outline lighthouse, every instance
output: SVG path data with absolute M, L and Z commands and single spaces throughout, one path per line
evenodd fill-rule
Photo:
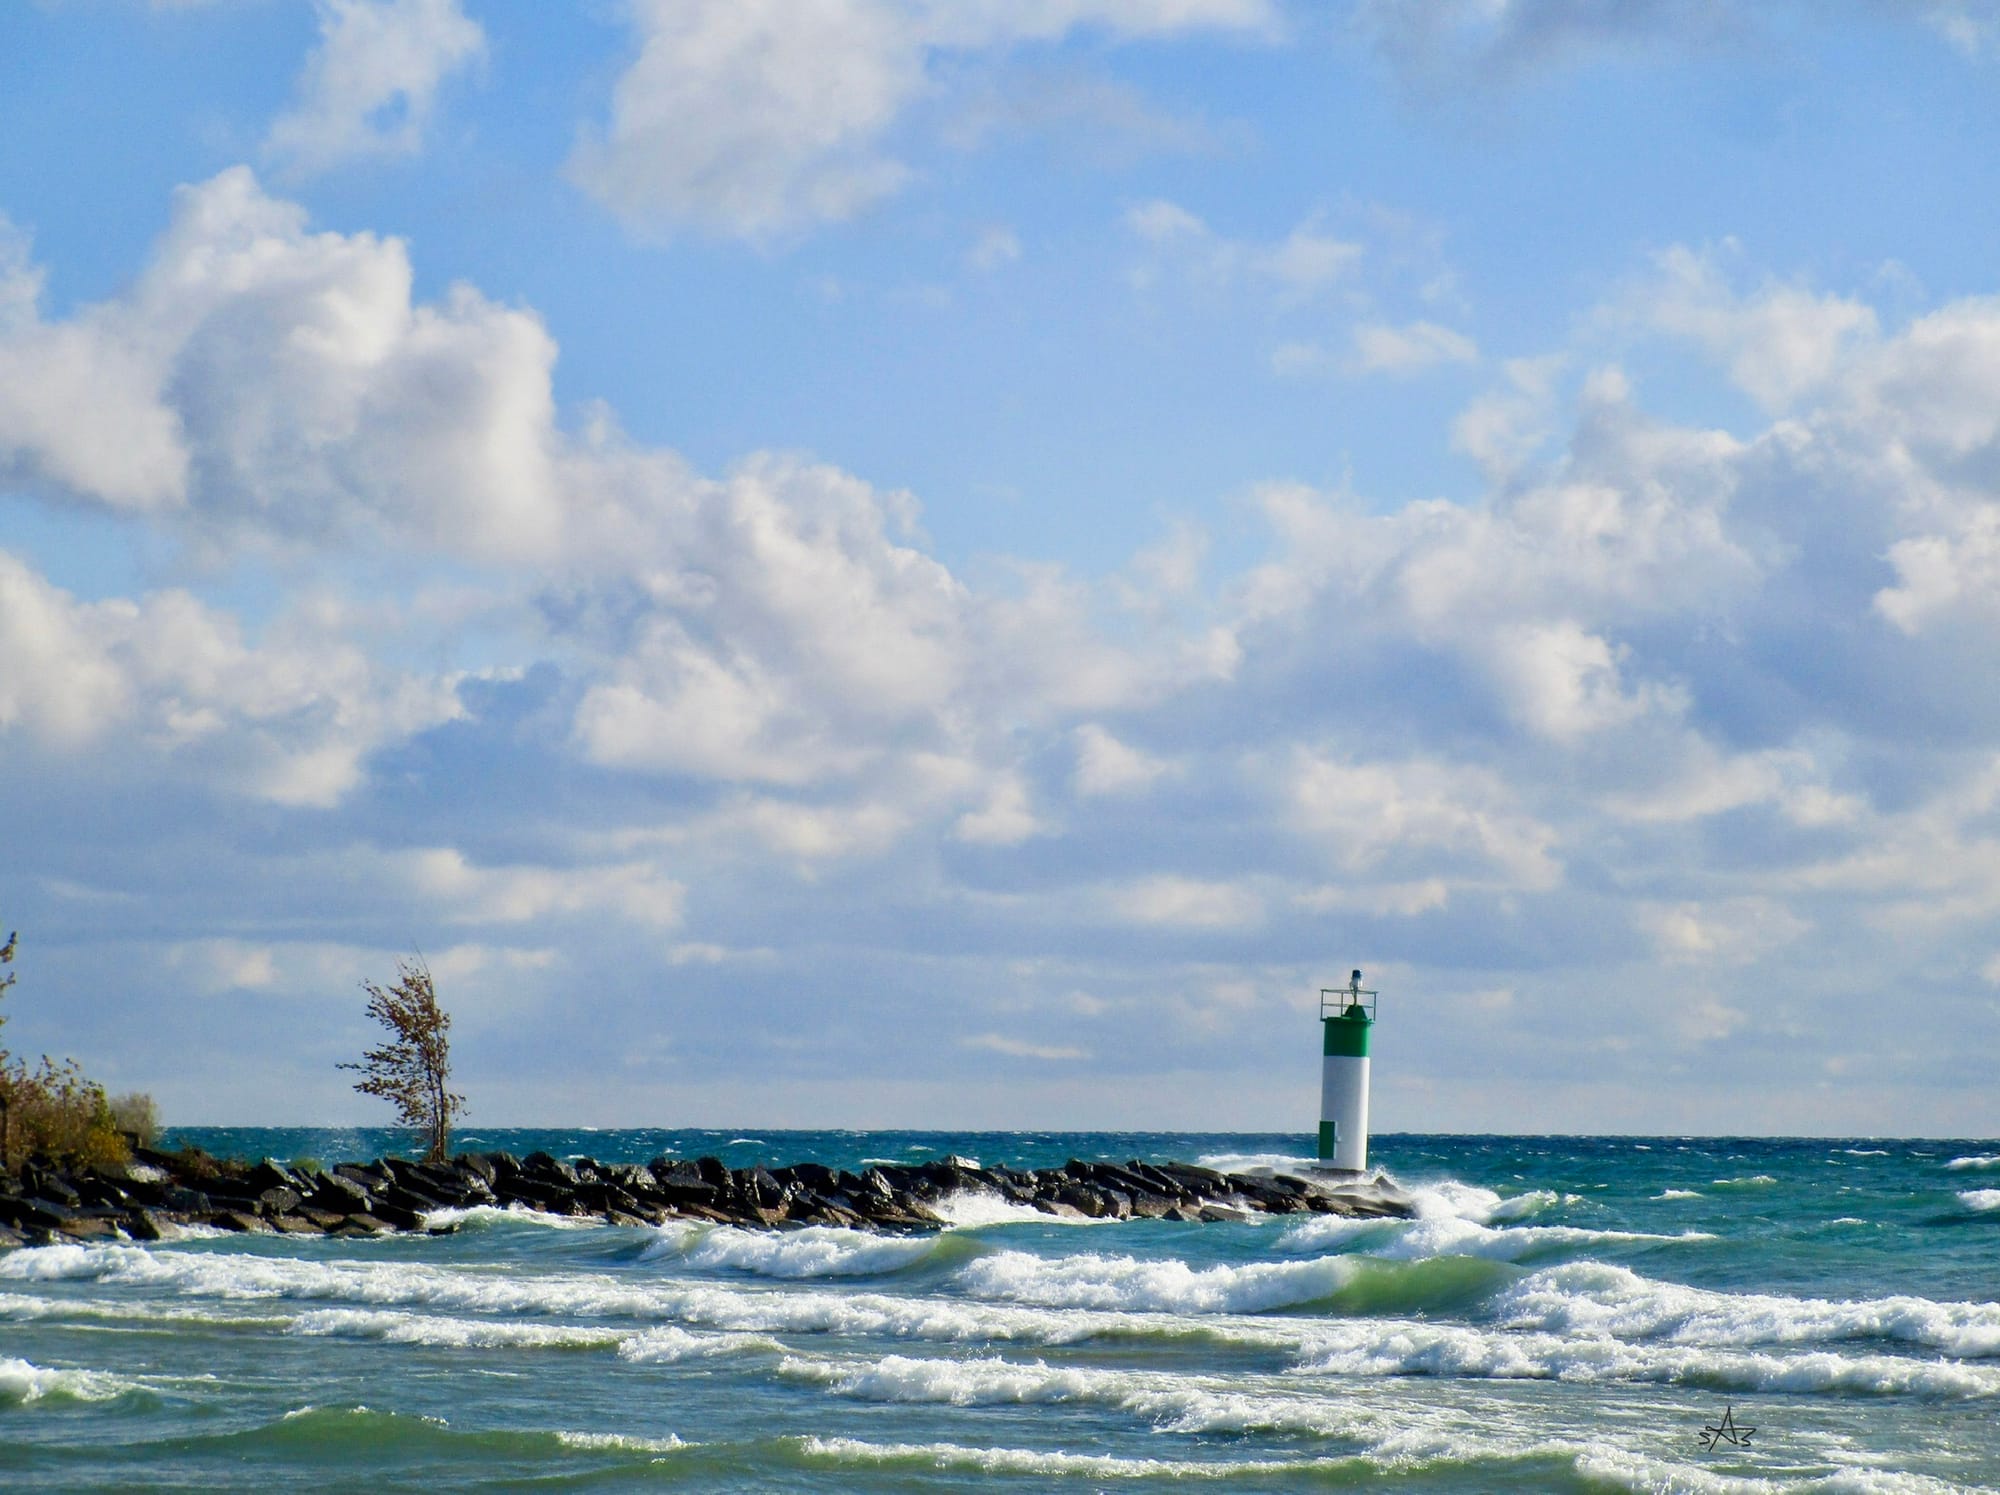
M 1321 988 L 1321 1018 L 1324 1030 L 1322 1099 L 1317 1154 L 1321 1169 L 1360 1172 L 1367 1167 L 1370 1059 L 1370 1033 L 1374 1022 L 1377 992 L 1362 988 L 1362 972 L 1354 970 L 1347 988 Z

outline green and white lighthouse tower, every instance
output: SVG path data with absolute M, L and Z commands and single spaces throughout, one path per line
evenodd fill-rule
M 1322 1099 L 1317 1154 L 1322 1169 L 1361 1172 L 1367 1167 L 1370 1067 L 1370 1040 L 1378 993 L 1361 987 L 1362 973 L 1355 969 L 1346 988 L 1321 988 L 1321 1018 L 1324 1030 Z

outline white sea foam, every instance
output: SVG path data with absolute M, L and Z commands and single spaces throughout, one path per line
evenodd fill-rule
M 752 1231 L 724 1225 L 711 1228 L 676 1226 L 664 1227 L 645 1254 L 651 1256 L 673 1255 L 698 1268 L 731 1270 L 768 1278 L 797 1279 L 869 1276 L 899 1272 L 924 1260 L 939 1250 L 938 1236 L 886 1236 L 855 1230 L 816 1226 L 779 1233 Z
M 779 1374 L 787 1379 L 823 1386 L 833 1394 L 873 1402 L 971 1406 L 1081 1403 L 1118 1409 L 1172 1432 L 1201 1433 L 1258 1431 L 1373 1440 L 1395 1430 L 1383 1413 L 1309 1392 L 1249 1390 L 1221 1379 L 1091 1366 L 1052 1366 L 1042 1361 L 1019 1362 L 997 1357 L 956 1358 L 892 1355 L 877 1359 L 847 1360 L 789 1356 L 779 1364 Z
M 1758 1189 L 1776 1186 L 1777 1180 L 1767 1173 L 1729 1178 L 1720 1178 L 1712 1181 L 1713 1187 L 1735 1189 Z
M 1884 1149 L 1860 1149 L 1851 1148 L 1842 1150 L 1846 1155 L 1860 1157 L 1871 1157 L 1890 1156 L 1889 1150 Z
M 104 1401 L 141 1389 L 136 1383 L 104 1372 L 87 1369 L 43 1368 L 19 1358 L 0 1358 L 0 1407 L 27 1405 L 46 1400 Z
M 424 1214 L 425 1228 L 449 1225 L 479 1227 L 500 1224 L 529 1224 L 555 1229 L 599 1228 L 603 1223 L 600 1217 L 560 1215 L 517 1203 L 504 1206 L 486 1205 L 441 1208 Z
M 1420 1219 L 1446 1218 L 1466 1220 L 1482 1224 L 1490 1223 L 1504 1204 L 1502 1197 L 1497 1191 L 1448 1179 L 1408 1185 L 1416 1217 Z
M 1650 1382 L 1683 1383 L 1744 1391 L 1977 1398 L 2000 1396 L 2000 1369 L 1895 1355 L 1838 1353 L 1822 1350 L 1785 1355 L 1654 1342 L 1630 1342 L 1613 1337 L 1501 1330 L 1417 1321 L 1360 1320 L 1330 1326 L 1301 1368 L 1302 1372 L 1365 1377 L 1416 1375 L 1458 1378 L 1547 1379 L 1580 1382 Z
M 1420 1196 L 1418 1217 L 1413 1221 L 1357 1220 L 1334 1216 L 1317 1216 L 1288 1227 L 1275 1243 L 1278 1250 L 1300 1252 L 1346 1247 L 1391 1260 L 1417 1260 L 1443 1256 L 1473 1256 L 1493 1260 L 1518 1261 L 1530 1256 L 1609 1245 L 1708 1241 L 1716 1238 L 1707 1232 L 1688 1231 L 1672 1234 L 1603 1230 L 1569 1226 L 1510 1226 L 1497 1229 L 1481 1222 L 1480 1215 L 1492 1219 L 1494 1209 L 1511 1201 L 1485 1203 L 1474 1197 L 1489 1191 L 1471 1190 L 1451 1200 Z M 1455 1204 L 1463 1213 L 1449 1211 L 1446 1204 Z
M 1167 1320 L 1153 1313 L 1087 1311 L 913 1296 L 776 1288 L 765 1283 L 661 1282 L 583 1271 L 524 1274 L 405 1261 L 316 1261 L 254 1254 L 158 1251 L 132 1245 L 64 1246 L 16 1251 L 0 1259 L 0 1280 L 99 1282 L 116 1287 L 150 1287 L 176 1292 L 183 1297 L 232 1303 L 309 1302 L 369 1308 L 410 1308 L 457 1314 L 621 1319 L 741 1332 L 859 1335 L 945 1342 L 1014 1342 L 1057 1346 L 1095 1338 L 1173 1333 L 1281 1349 L 1297 1344 L 1297 1330 L 1277 1321 L 1254 1320 L 1232 1326 Z
M 1079 1367 L 1053 1368 L 1040 1361 L 1024 1364 L 993 1357 L 973 1359 L 921 1358 L 893 1355 L 878 1360 L 841 1361 L 789 1356 L 780 1363 L 779 1373 L 786 1378 L 817 1384 L 859 1399 L 884 1402 L 946 1403 L 957 1406 L 1082 1401 L 1113 1401 L 1137 1379 L 1129 1372 Z
M 1982 1171 L 2000 1168 L 2000 1155 L 1970 1155 L 1953 1158 L 1944 1165 L 1947 1170 L 1956 1171 Z
M 1319 1165 L 1317 1159 L 1283 1153 L 1225 1153 L 1199 1156 L 1196 1161 L 1197 1166 L 1224 1173 L 1280 1173 L 1296 1176 L 1306 1176 Z
M 1873 1339 L 1920 1346 L 1962 1359 L 2000 1356 L 2000 1303 L 1938 1302 L 1911 1295 L 1849 1301 L 1725 1293 L 1650 1280 L 1621 1267 L 1579 1261 L 1542 1270 L 1500 1290 L 1487 1305 L 1506 1328 L 1551 1330 L 1565 1334 L 1722 1347 L 1816 1344 Z
M 162 1240 L 173 1242 L 193 1242 L 231 1238 L 237 1233 L 215 1226 L 193 1222 L 160 1221 Z
M 1655 1202 L 1670 1201 L 1703 1198 L 1703 1194 L 1698 1190 L 1674 1188 L 1668 1188 L 1652 1198 Z
M 1599 1447 L 1579 1452 L 1575 1463 L 1578 1474 L 1594 1482 L 1614 1485 L 1645 1495 L 1668 1492 L 1678 1495 L 1963 1495 L 1963 1488 L 1925 1475 L 1876 1470 L 1845 1470 L 1815 1478 L 1782 1480 L 1730 1475 L 1632 1452 Z
M 1508 1201 L 1495 1191 L 1453 1180 L 1444 1180 L 1408 1186 L 1417 1223 L 1448 1222 L 1422 1231 L 1403 1219 L 1317 1216 L 1289 1225 L 1274 1244 L 1279 1251 L 1298 1252 L 1348 1246 L 1383 1246 L 1369 1253 L 1405 1257 L 1439 1254 L 1434 1244 L 1448 1252 L 1450 1241 L 1477 1239 L 1479 1230 L 1459 1231 L 1457 1225 L 1482 1227 L 1499 1218 L 1532 1214 L 1557 1198 L 1547 1191 L 1535 1191 Z
M 1583 1202 L 1580 1195 L 1562 1194 L 1546 1189 L 1536 1189 L 1514 1196 L 1503 1198 L 1492 1208 L 1483 1222 L 1488 1224 L 1510 1222 L 1528 1218 L 1558 1204 L 1574 1205 Z
M 561 1445 L 578 1450 L 645 1453 L 667 1453 L 683 1449 L 689 1446 L 685 1441 L 671 1434 L 658 1438 L 648 1438 L 622 1434 L 558 1431 L 555 1436 Z
M 1980 1212 L 2000 1210 L 2000 1189 L 1981 1189 L 1961 1192 L 1958 1197 L 1970 1209 Z
M 974 1297 L 1055 1307 L 1190 1313 L 1257 1313 L 1330 1298 L 1353 1277 L 1357 1264 L 1349 1258 L 1332 1257 L 1300 1262 L 1258 1262 L 1197 1268 L 1177 1259 L 1152 1259 L 1085 1253 L 1051 1259 L 1019 1251 L 1001 1251 L 965 1264 L 955 1278 Z
M 631 1331 L 577 1326 L 435 1316 L 380 1310 L 324 1309 L 301 1314 L 289 1324 L 287 1332 L 300 1335 L 365 1339 L 448 1348 L 553 1348 L 570 1349 L 605 1348 L 622 1343 Z
M 140 1323 L 158 1326 L 185 1324 L 208 1326 L 226 1325 L 238 1328 L 283 1328 L 292 1322 L 289 1316 L 255 1312 L 236 1306 L 196 1308 L 177 1301 L 163 1303 L 105 1298 L 58 1297 L 49 1299 L 11 1291 L 0 1293 L 0 1320 L 27 1321 L 64 1320 L 83 1322 Z
M 1203 1461 L 1124 1457 L 1012 1448 L 973 1447 L 945 1442 L 922 1443 L 873 1443 L 858 1439 L 806 1437 L 797 1446 L 807 1458 L 849 1465 L 897 1466 L 907 1465 L 988 1473 L 1096 1479 L 1209 1479 L 1230 1480 L 1252 1476 L 1309 1471 L 1322 1460 Z
M 623 1338 L 618 1347 L 619 1357 L 635 1363 L 677 1363 L 694 1360 L 776 1355 L 784 1353 L 783 1344 L 764 1335 L 736 1332 L 693 1333 L 672 1325 L 645 1331 Z
M 950 1195 L 932 1203 L 929 1207 L 956 1229 L 967 1230 L 1015 1224 L 1092 1226 L 1116 1223 L 1108 1217 L 1100 1220 L 1081 1217 L 1052 1215 L 983 1190 L 967 1190 Z

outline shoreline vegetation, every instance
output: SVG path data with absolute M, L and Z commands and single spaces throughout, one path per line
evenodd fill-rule
M 1385 1174 L 1308 1177 L 1272 1172 L 1224 1173 L 1184 1163 L 1104 1163 L 1072 1159 L 1057 1169 L 984 1168 L 955 1155 L 920 1163 L 875 1165 L 858 1174 L 813 1163 L 732 1169 L 716 1158 L 656 1159 L 645 1165 L 558 1159 L 543 1151 L 519 1159 L 506 1152 L 468 1152 L 436 1165 L 392 1157 L 333 1166 L 226 1160 L 190 1146 L 172 1154 L 134 1145 L 132 1162 L 100 1166 L 39 1156 L 0 1176 L 0 1248 L 73 1242 L 167 1239 L 180 1226 L 203 1226 L 232 1232 L 313 1235 L 348 1239 L 406 1232 L 451 1233 L 464 1209 L 518 1209 L 636 1227 L 683 1220 L 765 1229 L 829 1226 L 883 1232 L 916 1232 L 947 1227 L 950 1200 L 975 1195 L 1061 1219 L 1223 1221 L 1262 1213 L 1409 1218 L 1414 1204 Z
M 103 1086 L 86 1076 L 74 1059 L 56 1060 L 45 1054 L 33 1066 L 0 1043 L 0 1187 L 27 1159 L 39 1156 L 67 1159 L 81 1166 L 116 1170 L 130 1161 L 131 1149 L 151 1142 L 157 1130 L 157 1112 L 151 1097 L 139 1092 L 110 1097 Z M 19 948 L 19 933 L 11 933 L 0 945 L 0 998 L 4 998 L 19 978 L 11 969 Z M 5 1028 L 9 1014 L 0 1006 L 0 1030 Z

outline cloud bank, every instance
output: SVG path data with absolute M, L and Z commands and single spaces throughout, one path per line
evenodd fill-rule
M 181 190 L 150 254 L 112 298 L 51 314 L 30 245 L 15 234 L 0 274 L 0 467 L 51 507 L 114 516 L 205 562 L 321 576 L 279 609 L 240 609 L 181 588 L 85 597 L 0 548 L 0 807 L 21 822 L 65 815 L 77 850 L 23 873 L 44 929 L 110 927 L 235 1021 L 301 980 L 338 1004 L 341 982 L 436 929 L 459 941 L 475 1053 L 521 1080 L 524 1112 L 567 1103 L 513 1046 L 536 1021 L 584 1022 L 690 1074 L 896 1077 L 1094 1063 L 1107 1116 L 1164 1070 L 1247 1071 L 1297 1046 L 1295 1001 L 1333 950 L 1451 1015 L 1434 1063 L 1475 1099 L 1496 1066 L 1530 1083 L 1585 1065 L 1633 1085 L 1680 1072 L 1691 1104 L 1750 1073 L 1731 1037 L 1769 1031 L 1827 1076 L 1868 1070 L 1886 1108 L 1974 1001 L 1943 948 L 1986 963 L 2000 897 L 2000 497 L 2000 301 L 1966 296 L 1903 318 L 1689 245 L 1642 262 L 1565 344 L 1492 369 L 1458 424 L 1487 477 L 1459 496 L 1397 503 L 1277 481 L 1248 492 L 1252 555 L 1216 570 L 1198 527 L 1176 527 L 1104 577 L 1024 554 L 960 575 L 926 544 L 919 498 L 797 454 L 753 451 L 720 473 L 625 436 L 609 410 L 558 408 L 555 335 L 536 313 L 461 285 L 424 300 L 399 239 L 327 231 L 241 167 Z M 1312 295 L 1345 264 L 1315 237 L 1246 249 L 1154 203 L 1127 226 L 1186 266 Z M 1619 364 L 1619 348 L 1676 350 L 1758 413 L 1734 431 L 1664 419 Z M 1912 982 L 1928 998 L 1900 1050 L 1865 1051 L 1836 1014 Z M 1442 330 L 1381 328 L 1378 361 L 1473 357 Z M 93 856 L 148 801 L 173 829 L 153 848 Z M 653 1079 L 616 1070 L 598 1103 L 634 1118 Z M 1057 6 L 1038 25 L 1083 24 L 1084 10 Z M 768 1019 L 744 1038 L 746 992 Z

